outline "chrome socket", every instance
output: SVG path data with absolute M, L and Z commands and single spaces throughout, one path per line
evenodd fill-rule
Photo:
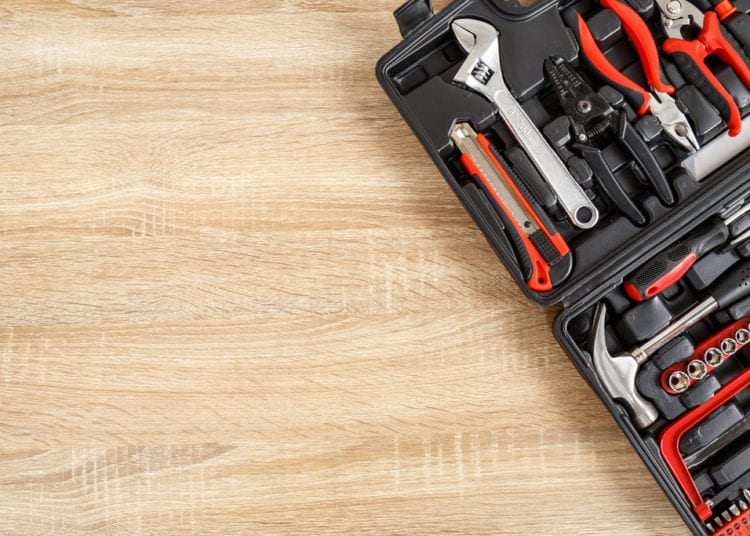
M 698 381 L 704 378 L 707 374 L 707 366 L 705 362 L 701 360 L 693 360 L 688 364 L 687 368 L 687 372 L 690 377 L 695 380 Z
M 712 367 L 716 367 L 722 363 L 724 355 L 720 349 L 715 347 L 712 347 L 707 349 L 704 353 L 704 360 L 707 365 Z
M 738 348 L 738 343 L 735 339 L 731 338 L 727 338 L 722 340 L 720 344 L 721 351 L 725 354 L 729 356 L 733 355 L 737 352 Z
M 676 392 L 681 393 L 686 391 L 690 387 L 691 383 L 690 376 L 689 378 L 688 374 L 682 371 L 678 371 L 673 373 L 669 376 L 668 383 L 671 389 Z
M 742 328 L 736 331 L 735 336 L 736 341 L 741 345 L 747 345 L 750 341 L 750 330 Z

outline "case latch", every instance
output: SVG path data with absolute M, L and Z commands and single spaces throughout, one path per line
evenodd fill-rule
M 398 24 L 400 32 L 404 38 L 424 22 L 429 19 L 434 15 L 432 3 L 432 0 L 409 0 L 394 12 L 394 16 Z

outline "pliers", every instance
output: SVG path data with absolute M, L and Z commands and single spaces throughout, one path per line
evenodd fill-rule
M 618 70 L 606 57 L 598 45 L 589 27 L 581 15 L 577 13 L 577 21 L 571 25 L 580 43 L 583 57 L 595 72 L 606 82 L 612 85 L 625 95 L 641 116 L 650 111 L 659 121 L 666 134 L 680 146 L 690 153 L 697 151 L 700 145 L 686 117 L 671 96 L 676 91 L 673 85 L 663 82 L 657 45 L 645 22 L 635 10 L 618 0 L 600 0 L 601 5 L 612 10 L 621 20 L 625 31 L 637 51 L 649 89 L 645 89 Z
M 730 136 L 738 136 L 742 127 L 742 117 L 735 100 L 707 65 L 706 61 L 709 56 L 715 56 L 731 67 L 746 87 L 750 88 L 750 70 L 746 62 L 748 60 L 740 46 L 731 35 L 722 31 L 718 14 L 714 11 L 703 12 L 688 0 L 656 0 L 662 15 L 661 21 L 668 38 L 662 46 L 663 50 L 670 54 L 687 81 L 697 87 L 718 110 L 727 123 Z M 685 39 L 691 30 L 701 30 L 696 39 Z
M 628 121 L 625 111 L 616 112 L 603 97 L 595 92 L 571 66 L 560 58 L 552 57 L 544 62 L 545 71 L 553 86 L 564 112 L 572 122 L 575 142 L 573 148 L 584 158 L 591 168 L 602 189 L 612 202 L 613 206 L 637 225 L 642 226 L 648 222 L 646 216 L 625 191 L 608 164 L 600 147 L 605 144 L 611 142 L 613 135 L 619 140 L 646 177 L 651 182 L 660 198 L 667 204 L 673 204 L 675 199 L 664 172 L 645 141 Z

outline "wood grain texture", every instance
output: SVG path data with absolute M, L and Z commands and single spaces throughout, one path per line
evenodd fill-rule
M 554 315 L 525 301 L 375 82 L 374 62 L 400 38 L 390 13 L 399 2 L 324 0 L 180 0 L 7 0 L 0 5 L 0 297 L 0 534 L 467 534 L 646 535 L 688 533 L 615 424 L 552 339 Z

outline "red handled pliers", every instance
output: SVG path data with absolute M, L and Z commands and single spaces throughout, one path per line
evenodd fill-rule
M 686 80 L 698 88 L 718 110 L 727 123 L 730 136 L 738 136 L 742 127 L 742 119 L 740 111 L 734 99 L 705 62 L 709 56 L 715 56 L 732 68 L 746 87 L 750 88 L 750 69 L 746 62 L 747 58 L 738 43 L 728 34 L 722 32 L 718 14 L 714 11 L 703 12 L 688 0 L 656 0 L 662 15 L 661 21 L 668 38 L 663 45 L 663 50 L 671 55 Z M 693 39 L 683 38 L 691 28 L 700 30 L 698 37 Z
M 619 0 L 599 0 L 602 6 L 611 10 L 620 18 L 625 32 L 636 49 L 648 86 L 648 91 L 626 76 L 609 61 L 600 48 L 586 22 L 579 14 L 576 23 L 571 26 L 580 43 L 583 57 L 604 81 L 612 85 L 625 95 L 641 116 L 650 112 L 658 119 L 667 135 L 687 151 L 692 153 L 699 149 L 700 145 L 684 114 L 671 96 L 675 91 L 674 86 L 663 81 L 657 45 L 645 22 L 636 11 Z

